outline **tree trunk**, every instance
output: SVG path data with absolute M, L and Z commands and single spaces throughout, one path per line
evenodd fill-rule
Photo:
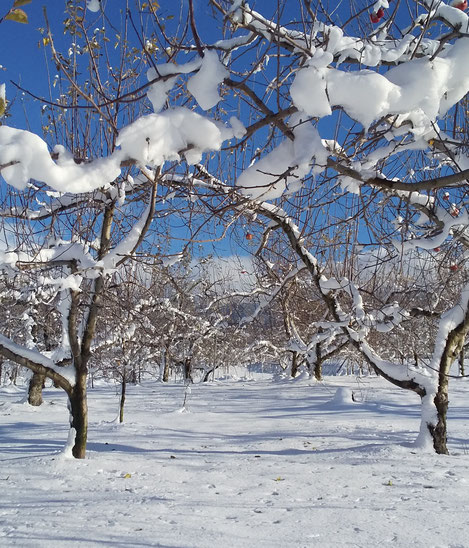
M 318 382 L 322 380 L 322 366 L 324 359 L 323 357 L 321 348 L 320 343 L 317 343 L 316 348 L 316 358 L 314 366 L 314 374 L 315 378 Z
M 436 453 L 441 454 L 449 454 L 447 447 L 447 421 L 448 399 L 448 390 L 440 387 L 434 398 L 434 402 L 437 412 L 437 420 L 435 425 L 429 423 L 428 427 L 433 440 L 433 445 Z
M 317 381 L 321 381 L 322 379 L 322 360 L 319 358 L 318 358 L 315 363 L 314 368 L 314 372 L 315 378 Z
M 435 452 L 439 454 L 449 454 L 447 447 L 447 413 L 449 400 L 448 396 L 449 382 L 449 373 L 452 361 L 447 355 L 444 356 L 440 365 L 437 391 L 433 398 L 433 404 L 435 409 L 434 414 L 435 419 L 426 423 L 431 436 Z
M 465 350 L 463 346 L 459 355 L 459 372 L 461 376 L 464 376 L 465 374 L 464 359 L 465 361 Z
M 185 382 L 193 383 L 192 370 L 192 361 L 191 357 L 186 357 L 184 361 L 183 368 L 184 366 L 184 378 Z
M 119 411 L 119 422 L 122 423 L 124 422 L 124 407 L 126 395 L 126 373 L 125 368 L 124 368 L 121 385 L 121 393 Z
M 28 403 L 33 406 L 39 406 L 43 404 L 42 391 L 44 386 L 45 376 L 38 373 L 33 373 L 29 383 L 28 392 Z
M 324 359 L 321 350 L 320 343 L 316 343 L 315 346 L 314 351 L 309 352 L 307 356 L 307 362 L 310 376 L 314 375 L 315 379 L 318 381 L 322 381 L 322 366 Z
M 77 375 L 77 382 L 69 395 L 70 424 L 74 437 L 74 443 L 72 449 L 72 454 L 74 458 L 81 459 L 85 458 L 86 452 L 88 421 L 88 415 L 86 391 L 86 386 L 87 374 Z
M 11 369 L 10 378 L 11 383 L 15 385 L 16 387 L 18 372 L 19 368 L 18 365 L 15 364 Z
M 170 369 L 170 360 L 167 349 L 165 348 L 163 352 L 163 362 L 162 367 L 163 371 L 162 378 L 163 382 L 167 382 L 169 381 Z
M 296 350 L 292 352 L 291 371 L 291 378 L 295 378 L 298 373 L 299 366 L 300 362 L 298 358 L 299 358 L 299 354 Z

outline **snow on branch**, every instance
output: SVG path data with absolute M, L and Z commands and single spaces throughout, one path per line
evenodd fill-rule
M 4 357 L 13 361 L 37 373 L 44 374 L 55 382 L 70 394 L 75 382 L 75 368 L 71 365 L 64 367 L 57 366 L 52 359 L 48 358 L 36 350 L 26 348 L 15 343 L 5 336 L 0 334 L 0 352 Z

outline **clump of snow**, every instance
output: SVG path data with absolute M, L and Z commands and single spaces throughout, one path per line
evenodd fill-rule
M 391 69 L 384 74 L 366 70 L 347 72 L 336 68 L 326 67 L 320 61 L 333 58 L 328 56 L 314 57 L 307 66 L 298 72 L 290 90 L 294 104 L 310 116 L 321 117 L 330 113 L 333 106 L 341 106 L 349 116 L 367 127 L 375 120 L 389 114 L 402 114 L 405 120 L 416 114 L 427 119 L 427 126 L 431 125 L 429 121 L 443 115 L 469 91 L 469 69 L 466 62 L 469 52 L 469 38 L 462 38 L 435 59 L 414 59 Z M 467 15 L 459 13 L 464 17 L 467 21 Z M 452 12 L 461 11 L 450 8 Z
M 307 69 L 303 69 L 298 72 L 290 89 L 290 93 L 294 103 L 298 108 L 313 117 L 323 117 L 331 114 L 332 110 L 327 96 L 326 89 L 327 82 L 326 78 L 328 70 L 327 65 L 331 63 L 333 59 L 332 55 L 318 50 L 313 58 L 308 64 Z
M 93 12 L 97 12 L 100 10 L 101 4 L 101 0 L 87 0 L 87 4 L 86 6 L 89 11 Z
M 73 458 L 73 454 L 72 452 L 75 442 L 76 435 L 76 431 L 74 427 L 70 427 L 67 441 L 63 449 L 62 454 L 65 458 Z
M 315 161 L 314 172 L 321 172 L 326 164 L 327 154 L 316 128 L 309 123 L 300 123 L 293 131 L 295 140 L 286 139 L 272 151 L 248 168 L 238 177 L 237 186 L 244 194 L 256 199 L 271 200 L 279 197 L 286 193 L 291 194 L 301 188 L 303 178 L 311 171 L 313 160 Z
M 229 120 L 231 126 L 233 130 L 233 136 L 238 139 L 242 138 L 245 134 L 246 133 L 246 129 L 244 125 L 239 119 L 234 116 L 231 116 Z
M 6 164 L 10 162 L 18 162 L 13 165 L 3 169 L 1 173 L 6 182 L 20 190 L 26 187 L 30 179 L 40 181 L 61 192 L 72 192 L 79 193 L 92 191 L 109 183 L 121 174 L 119 154 L 105 158 L 100 158 L 89 163 L 76 164 L 69 154 L 59 158 L 57 163 L 52 160 L 46 143 L 38 136 L 28 131 L 20 130 L 6 126 L 0 126 L 0 164 Z
M 201 66 L 197 73 L 188 80 L 187 85 L 187 89 L 193 96 L 204 111 L 214 107 L 220 100 L 221 98 L 218 92 L 218 86 L 223 80 L 229 76 L 229 72 L 220 62 L 215 51 L 205 50 Z
M 177 77 L 173 77 L 166 80 L 161 79 L 161 80 L 154 83 L 150 86 L 147 95 L 148 98 L 152 104 L 155 113 L 159 112 L 163 107 L 167 99 L 167 95 L 169 91 L 173 88 L 176 82 Z M 155 68 L 151 67 L 147 72 L 147 79 L 151 81 L 157 78 L 158 74 Z
M 360 193 L 360 182 L 355 179 L 352 178 L 347 176 L 341 176 L 338 178 L 341 188 L 345 191 L 355 194 L 359 195 Z
M 353 399 L 353 394 L 352 390 L 348 387 L 338 387 L 333 397 L 325 405 L 328 407 L 338 407 L 338 408 L 351 405 L 355 403 Z
M 182 153 L 189 164 L 197 163 L 201 160 L 203 152 L 211 150 L 219 150 L 224 140 L 227 136 L 226 129 L 214 122 L 184 107 L 173 108 L 158 114 L 151 114 L 147 116 L 143 116 L 119 132 L 117 143 L 125 157 L 134 159 L 143 165 L 161 165 L 166 161 L 179 161 Z

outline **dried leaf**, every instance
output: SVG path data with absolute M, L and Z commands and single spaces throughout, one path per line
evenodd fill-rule
M 5 19 L 17 22 L 26 24 L 28 23 L 28 19 L 27 15 L 23 10 L 19 9 L 12 9 L 5 18 Z
M 33 1 L 31 0 L 15 0 L 13 6 L 15 8 L 17 8 L 31 3 Z
M 4 99 L 0 97 L 0 117 L 1 115 L 2 117 L 5 112 L 6 107 L 6 103 Z

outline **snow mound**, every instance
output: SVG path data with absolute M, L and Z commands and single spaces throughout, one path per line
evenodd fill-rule
M 351 389 L 346 387 L 338 387 L 332 399 L 324 405 L 331 408 L 334 407 L 344 407 L 356 404 L 353 399 L 353 393 Z

